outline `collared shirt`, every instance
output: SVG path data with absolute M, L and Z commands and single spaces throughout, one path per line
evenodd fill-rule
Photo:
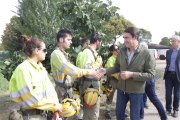
M 127 59 L 128 61 L 127 60 L 128 64 L 129 65 L 133 57 L 136 50 L 137 50 L 138 46 L 133 50 L 135 51 L 130 51 L 128 47 L 127 50 Z
M 170 61 L 169 71 L 175 71 L 175 63 L 178 52 L 179 48 L 177 49 L 173 49 L 173 51 L 171 57 L 171 61 L 170 59 L 171 63 Z
M 27 109 L 35 109 L 33 108 L 44 110 L 56 111 L 57 109 L 57 105 L 59 104 L 57 95 L 53 85 L 52 84 L 48 76 L 48 74 L 46 70 L 42 65 L 41 63 L 35 64 L 37 63 L 33 63 L 29 58 L 28 60 L 26 60 L 17 67 L 13 73 L 12 77 L 11 77 L 9 85 L 10 95 L 13 101 L 17 102 L 22 108 Z

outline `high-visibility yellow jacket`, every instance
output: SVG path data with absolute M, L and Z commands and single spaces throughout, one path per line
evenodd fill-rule
M 30 59 L 27 59 L 19 65 L 17 67 L 13 73 L 12 77 L 11 77 L 9 85 L 10 95 L 13 101 L 17 102 L 22 108 L 27 109 L 35 109 L 33 108 L 44 110 L 56 111 L 57 109 L 57 105 L 59 104 L 57 94 L 48 76 L 48 74 L 46 70 L 42 65 L 41 63 L 37 64 L 33 63 Z
M 81 65 L 81 61 L 82 57 L 81 59 L 83 52 L 81 51 L 82 52 L 78 53 L 76 60 L 76 66 L 81 67 L 79 68 L 83 68 L 82 63 Z
M 91 75 L 91 71 L 93 70 L 85 69 L 81 69 L 75 66 L 67 60 L 66 56 L 64 55 L 67 54 L 63 51 L 62 51 L 58 48 L 56 49 L 52 52 L 50 62 L 51 66 L 51 70 L 53 78 L 57 81 L 55 82 L 63 83 L 65 75 L 67 75 L 66 78 L 66 83 L 64 84 L 73 84 L 71 83 L 75 80 L 72 78 L 77 78 L 81 77 L 85 75 Z
M 105 68 L 109 68 L 114 66 L 116 61 L 117 56 L 113 55 L 110 57 L 109 57 L 105 65 Z M 112 76 L 117 79 L 118 79 L 118 73 L 113 74 L 110 76 Z
M 79 61 L 81 61 L 79 63 L 81 64 L 77 64 L 78 66 L 78 67 L 90 69 L 94 69 L 94 70 L 98 69 L 102 66 L 102 62 L 96 61 L 96 60 L 95 56 L 96 58 L 98 54 L 95 50 L 91 49 L 91 50 L 88 48 L 86 48 L 80 55 Z

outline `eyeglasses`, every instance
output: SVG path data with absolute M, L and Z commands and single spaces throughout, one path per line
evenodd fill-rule
M 42 50 L 45 54 L 47 51 L 46 47 L 45 49 L 41 49 L 41 48 L 38 50 Z

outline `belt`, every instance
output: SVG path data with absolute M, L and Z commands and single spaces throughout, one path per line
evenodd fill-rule
M 176 74 L 176 72 L 174 71 L 168 71 L 169 74 Z
M 58 86 L 62 87 L 66 89 L 69 89 L 73 87 L 70 85 L 69 86 L 64 83 L 60 83 L 56 81 L 55 80 L 55 84 Z

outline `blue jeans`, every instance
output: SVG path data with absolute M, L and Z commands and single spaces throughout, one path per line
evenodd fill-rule
M 146 85 L 145 89 L 146 95 L 147 95 L 149 99 L 153 104 L 156 108 L 157 109 L 160 116 L 161 120 L 167 120 L 167 116 L 164 108 L 161 102 L 157 96 L 155 90 L 155 83 L 156 79 L 154 78 L 155 79 L 146 81 Z M 141 113 L 141 117 L 144 117 L 144 109 L 142 105 Z
M 143 101 L 143 92 L 142 94 L 140 93 L 130 93 L 124 92 L 118 89 L 117 92 L 116 110 L 116 112 L 117 120 L 125 120 L 125 112 L 126 106 L 128 101 L 130 101 L 130 119 L 133 120 L 140 120 L 140 114 L 141 104 Z
M 174 90 L 173 97 L 174 95 L 173 102 L 173 110 L 174 110 L 178 111 L 179 109 L 180 93 L 180 82 L 178 82 L 176 74 L 173 74 L 167 73 L 165 81 L 166 97 L 166 109 L 167 111 L 171 111 L 172 109 L 172 93 Z
M 145 104 L 147 101 L 147 96 L 145 92 L 143 95 L 143 103 Z

